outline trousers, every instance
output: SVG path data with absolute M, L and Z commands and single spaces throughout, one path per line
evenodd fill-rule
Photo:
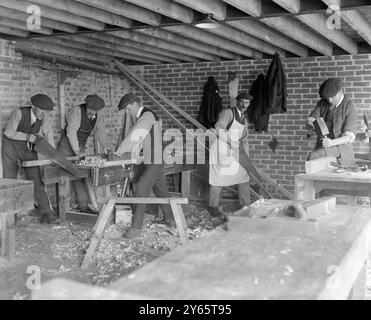
M 3 172 L 3 178 L 16 179 L 17 177 L 19 168 L 18 161 L 30 161 L 38 159 L 37 153 L 33 151 L 28 150 L 26 141 L 13 140 L 3 136 L 2 154 Z M 53 212 L 53 210 L 42 179 L 40 167 L 37 166 L 33 167 L 24 167 L 25 177 L 28 180 L 32 180 L 34 183 L 34 196 L 38 209 L 40 215 L 49 214 Z
M 245 182 L 247 183 L 238 184 L 239 202 L 240 206 L 246 206 L 250 204 L 250 186 L 249 182 Z M 222 186 L 216 186 L 210 185 L 209 202 L 209 206 L 212 207 L 219 207 L 220 195 L 223 188 Z

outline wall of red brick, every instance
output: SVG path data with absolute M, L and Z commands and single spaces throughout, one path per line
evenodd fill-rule
M 269 124 L 269 131 L 265 133 L 257 133 L 251 125 L 249 133 L 250 155 L 256 165 L 285 187 L 293 190 L 295 175 L 304 171 L 304 163 L 308 154 L 313 148 L 315 141 L 314 137 L 309 139 L 306 137 L 305 118 L 318 101 L 318 89 L 321 83 L 328 77 L 339 77 L 344 81 L 345 93 L 353 99 L 358 109 L 359 125 L 364 111 L 371 111 L 371 54 L 328 57 L 292 58 L 282 59 L 287 80 L 288 105 L 286 114 L 272 114 Z M 239 90 L 249 90 L 253 82 L 260 73 L 266 74 L 271 60 L 266 58 L 265 60 L 225 62 L 193 63 L 170 65 L 145 66 L 143 78 L 191 115 L 196 117 L 200 106 L 204 84 L 209 76 L 214 76 L 218 84 L 224 107 L 229 107 L 228 88 L 228 72 L 237 71 L 240 77 Z M 279 144 L 275 154 L 267 146 L 273 136 L 278 138 Z M 369 145 L 356 143 L 355 148 L 357 152 L 365 153 L 369 151 Z M 153 106 L 149 100 L 145 102 Z

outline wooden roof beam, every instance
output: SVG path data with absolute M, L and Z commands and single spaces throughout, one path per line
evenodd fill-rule
M 137 49 L 143 51 L 153 53 L 153 54 L 162 55 L 171 59 L 182 61 L 194 61 L 194 58 L 187 56 L 183 54 L 179 54 L 173 51 L 166 50 L 138 42 L 127 39 L 122 38 L 104 33 L 97 33 L 95 34 L 86 34 L 87 37 L 95 39 L 102 41 L 107 41 L 114 44 Z
M 294 41 L 287 37 L 283 36 L 267 27 L 259 21 L 249 20 L 242 20 L 240 21 L 230 21 L 226 23 L 230 25 L 253 36 L 270 43 L 275 46 L 283 49 L 301 57 L 308 57 L 308 49 L 304 46 Z
M 71 0 L 61 0 L 57 1 L 53 0 L 32 0 L 32 2 L 41 5 L 68 12 L 79 16 L 91 18 L 100 22 L 121 27 L 126 27 L 126 28 L 131 26 L 131 20 L 125 17 L 103 10 L 81 3 Z
M 26 24 L 27 23 L 22 23 L 21 21 L 7 18 L 7 17 L 0 16 L 0 25 L 7 27 L 10 27 L 16 29 L 27 31 L 27 32 L 30 31 Z M 49 35 L 53 33 L 53 30 L 49 28 L 43 27 L 39 27 L 41 28 L 30 30 L 36 33 L 44 34 L 45 35 Z
M 161 15 L 158 14 L 149 10 L 144 9 L 132 4 L 125 1 L 109 0 L 74 0 L 81 3 L 113 13 L 119 15 L 153 26 L 158 26 L 161 22 Z
M 127 0 L 125 1 L 133 4 L 164 15 L 176 20 L 186 23 L 190 23 L 193 21 L 194 15 L 193 11 L 171 0 Z
M 110 50 L 113 55 L 117 52 L 127 56 L 128 54 L 159 61 L 174 63 L 178 63 L 181 61 L 160 55 L 158 55 L 142 50 L 134 49 L 130 47 L 127 47 L 121 44 L 115 43 L 117 44 L 104 40 L 100 39 L 100 40 L 89 37 L 86 37 L 82 35 L 67 35 L 58 37 L 59 38 L 76 42 L 86 45 L 90 45 L 95 47 L 99 47 Z
M 126 30 L 121 30 L 119 31 L 113 31 L 108 33 L 116 36 L 131 40 L 146 43 L 144 44 L 155 46 L 163 49 L 185 54 L 186 55 L 200 59 L 208 61 L 216 61 L 220 59 L 215 56 L 197 50 L 191 49 L 183 45 L 179 44 L 172 43 L 162 40 L 145 35 L 137 32 Z
M 41 27 L 53 29 L 71 33 L 73 33 L 77 31 L 77 27 L 74 25 L 72 25 L 57 21 L 41 16 Z M 2 7 L 0 5 L 0 16 L 5 17 L 10 17 L 13 19 L 21 21 L 26 26 L 26 22 L 29 17 L 29 14 L 19 11 Z
M 207 52 L 216 56 L 220 56 L 227 59 L 231 59 L 238 60 L 240 56 L 229 51 L 209 45 L 199 41 L 192 40 L 183 36 L 161 29 L 151 29 L 145 28 L 147 29 L 137 30 L 138 32 L 167 41 L 171 42 L 180 43 L 190 48 Z
M 263 55 L 260 51 L 255 50 L 235 42 L 210 33 L 192 26 L 187 25 L 164 27 L 166 30 L 177 33 L 195 40 L 207 43 L 213 46 L 225 49 L 239 54 L 246 57 L 257 59 L 261 59 Z
M 211 13 L 215 19 L 220 20 L 224 20 L 226 17 L 227 12 L 227 8 L 225 4 L 222 0 L 201 0 L 203 1 L 195 0 L 174 0 L 177 2 L 185 6 L 193 9 L 202 13 L 206 14 Z
M 370 46 L 371 44 L 371 24 L 364 17 L 359 11 L 342 9 L 341 5 L 345 5 L 341 1 L 337 0 L 322 0 L 326 5 L 341 8 L 340 13 L 341 18 L 357 32 Z
M 296 18 L 305 24 L 309 26 L 318 33 L 334 43 L 347 52 L 351 54 L 356 54 L 358 49 L 356 41 L 355 41 L 344 32 L 342 30 L 334 29 L 330 29 L 327 22 L 328 18 L 325 14 L 321 13 L 314 13 L 312 14 L 297 15 Z M 273 1 L 287 10 L 292 13 L 299 13 L 301 9 L 301 0 L 273 0 Z
M 10 27 L 0 25 L 0 34 L 3 34 L 11 36 L 21 37 L 23 38 L 28 36 L 28 32 L 21 30 Z
M 285 51 L 266 42 L 252 36 L 242 31 L 232 27 L 225 25 L 219 24 L 219 28 L 208 29 L 209 32 L 225 38 L 234 41 L 251 48 L 268 54 L 273 55 L 277 52 L 283 57 L 285 56 Z
M 304 27 L 302 24 L 292 17 L 273 17 L 269 18 L 264 18 L 260 20 L 265 23 L 271 27 L 303 44 L 324 55 L 328 56 L 332 55 L 332 43 Z
M 47 17 L 47 18 L 82 27 L 99 31 L 104 30 L 105 24 L 92 19 L 76 15 L 65 11 L 57 10 L 53 8 L 48 7 L 39 5 L 43 17 Z M 8 8 L 26 13 L 28 7 L 32 4 L 28 1 L 18 0 L 17 1 L 11 0 L 1 0 L 1 5 Z

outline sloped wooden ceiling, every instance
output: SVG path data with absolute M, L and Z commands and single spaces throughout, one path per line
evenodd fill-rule
M 0 0 L 0 38 L 16 40 L 16 50 L 23 53 L 43 57 L 60 57 L 89 62 L 99 65 L 106 65 L 116 58 L 127 64 L 159 64 L 189 62 L 252 59 L 270 57 L 277 52 L 283 57 L 304 57 L 316 55 L 332 55 L 371 52 L 371 1 L 365 0 L 163 0 L 34 0 Z M 199 29 L 194 24 L 203 19 L 206 14 L 211 14 L 219 27 L 211 29 Z M 26 22 L 37 25 L 38 8 L 41 15 L 41 26 L 31 31 Z

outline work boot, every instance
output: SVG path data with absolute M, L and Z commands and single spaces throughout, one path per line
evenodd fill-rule
M 53 213 L 46 213 L 41 215 L 40 222 L 42 224 L 59 224 L 59 221 L 57 216 Z
M 141 231 L 143 230 L 140 229 L 132 228 L 128 230 L 123 236 L 125 238 L 135 238 L 140 236 L 141 235 Z
M 89 207 L 78 207 L 76 210 L 80 212 L 94 215 L 98 215 L 100 213 L 97 211 L 93 210 Z
M 223 213 L 224 212 L 220 211 L 218 207 L 212 207 L 210 206 L 209 205 L 208 210 L 211 216 L 216 217 L 223 215 Z

